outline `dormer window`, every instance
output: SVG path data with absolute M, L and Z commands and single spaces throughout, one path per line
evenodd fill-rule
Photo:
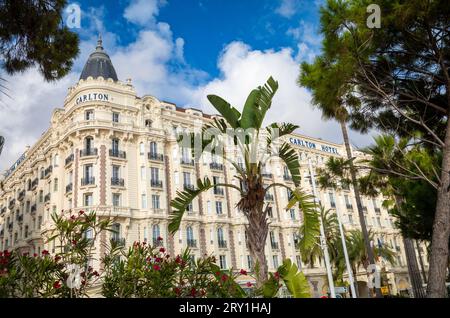
M 146 119 L 145 122 L 145 127 L 146 127 L 150 128 L 152 125 L 152 121 L 150 119 Z
M 94 111 L 92 110 L 86 110 L 85 113 L 85 120 L 94 120 Z

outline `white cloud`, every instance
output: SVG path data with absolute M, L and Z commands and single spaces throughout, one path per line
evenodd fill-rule
M 129 6 L 125 9 L 124 13 L 124 17 L 129 21 L 136 24 L 144 26 L 154 22 L 156 17 L 159 13 L 160 7 L 166 4 L 166 0 L 132 0 Z
M 281 0 L 281 3 L 279 7 L 277 7 L 275 11 L 282 16 L 287 18 L 291 18 L 297 11 L 298 10 L 299 2 L 298 0 Z

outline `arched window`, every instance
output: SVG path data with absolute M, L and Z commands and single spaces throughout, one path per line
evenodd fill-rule
M 152 233 L 153 243 L 154 245 L 158 245 L 160 241 L 158 239 L 160 236 L 160 228 L 158 224 L 154 224 L 152 228 Z
M 152 121 L 150 119 L 146 119 L 145 122 L 145 127 L 146 127 L 150 128 L 152 125 Z

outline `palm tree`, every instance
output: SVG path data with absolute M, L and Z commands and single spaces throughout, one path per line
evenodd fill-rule
M 279 138 L 293 132 L 298 126 L 287 123 L 280 124 L 274 123 L 264 128 L 262 126 L 266 113 L 271 106 L 273 98 L 278 88 L 278 84 L 271 76 L 265 85 L 252 90 L 247 99 L 241 113 L 222 98 L 215 95 L 207 95 L 208 99 L 223 118 L 214 118 L 212 122 L 204 126 L 201 133 L 183 134 L 182 139 L 184 146 L 190 148 L 197 161 L 204 152 L 210 152 L 232 165 L 236 172 L 235 177 L 240 181 L 241 187 L 230 183 L 213 183 L 207 178 L 197 180 L 197 186 L 194 190 L 188 188 L 183 191 L 177 191 L 177 197 L 171 201 L 171 206 L 174 210 L 169 225 L 169 232 L 174 233 L 178 230 L 185 211 L 191 203 L 199 194 L 212 188 L 227 187 L 236 191 L 241 195 L 237 207 L 245 216 L 248 222 L 246 226 L 247 238 L 250 254 L 254 261 L 253 269 L 256 274 L 258 288 L 267 279 L 268 271 L 265 253 L 265 245 L 268 233 L 268 213 L 270 205 L 264 201 L 265 195 L 273 187 L 283 187 L 289 189 L 291 194 L 286 209 L 290 209 L 297 203 L 303 214 L 304 224 L 302 228 L 305 246 L 309 247 L 314 241 L 319 232 L 319 221 L 312 196 L 303 192 L 300 186 L 300 166 L 297 153 L 291 146 Z M 263 182 L 263 166 L 272 156 L 277 156 L 285 163 L 291 175 L 295 188 L 280 183 L 272 183 L 266 186 Z M 231 135 L 233 145 L 239 158 L 244 158 L 241 165 L 224 150 L 226 145 L 222 137 Z M 262 140 L 267 142 L 262 152 L 259 148 Z M 281 144 L 278 150 L 274 150 L 275 146 Z M 273 151 L 268 155 L 268 149 Z
M 347 158 L 349 161 L 350 175 L 356 202 L 361 229 L 368 254 L 369 260 L 372 264 L 375 264 L 375 259 L 369 244 L 369 238 L 366 224 L 363 209 L 355 168 L 352 159 L 353 158 L 346 124 L 350 117 L 346 107 L 350 105 L 356 105 L 360 102 L 346 93 L 353 89 L 352 85 L 348 83 L 348 78 L 351 77 L 351 67 L 342 68 L 340 64 L 333 64 L 328 61 L 324 57 L 320 56 L 311 64 L 304 62 L 301 66 L 301 73 L 299 77 L 298 83 L 312 91 L 312 104 L 316 107 L 321 110 L 323 118 L 327 120 L 333 119 L 337 120 L 340 125 L 343 137 Z M 382 297 L 380 289 L 375 289 L 377 297 Z M 359 129 L 364 131 L 364 128 Z
M 368 252 L 365 245 L 364 238 L 361 231 L 357 230 L 352 230 L 348 232 L 348 237 L 346 242 L 348 251 L 349 259 L 353 272 L 356 281 L 357 281 L 356 276 L 360 268 L 363 267 L 366 272 L 368 267 L 371 263 L 368 256 Z M 395 264 L 395 257 L 396 253 L 388 247 L 381 245 L 373 244 L 373 247 L 370 248 L 377 259 L 381 257 L 383 259 L 393 265 Z M 374 242 L 374 235 L 372 231 L 368 231 L 370 242 Z M 343 255 L 341 253 L 339 264 L 341 264 L 345 262 Z
M 370 155 L 370 159 L 362 161 L 362 163 L 367 163 L 369 167 L 372 171 L 371 176 L 372 182 L 382 185 L 383 191 L 385 196 L 392 198 L 392 204 L 395 208 L 395 213 L 400 216 L 403 216 L 403 198 L 396 188 L 398 176 L 392 175 L 386 175 L 386 171 L 398 171 L 400 166 L 401 173 L 406 173 L 414 169 L 409 168 L 410 164 L 404 160 L 407 147 L 409 143 L 407 139 L 401 139 L 397 144 L 394 137 L 390 135 L 381 135 L 374 138 L 375 143 L 363 151 Z M 424 298 L 425 296 L 422 281 L 415 251 L 413 239 L 404 235 L 403 240 L 409 274 L 413 288 L 414 298 Z M 424 166 L 430 160 L 426 160 L 421 152 L 421 161 Z M 414 149 L 409 149 L 409 155 L 414 155 Z M 416 166 L 420 169 L 419 165 Z

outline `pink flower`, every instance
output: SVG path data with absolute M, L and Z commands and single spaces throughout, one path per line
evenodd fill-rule
M 247 271 L 243 269 L 241 269 L 240 272 L 241 275 L 247 275 Z
M 50 255 L 49 254 L 48 250 L 43 250 L 42 253 L 43 257 L 44 256 Z
M 54 289 L 58 289 L 61 288 L 61 284 L 60 281 L 55 281 L 53 285 Z
M 153 265 L 153 269 L 156 271 L 158 271 L 162 268 L 158 265 Z
M 278 281 L 280 278 L 280 276 L 278 272 L 276 272 L 275 271 L 274 276 Z
M 70 219 L 73 220 L 77 219 L 76 218 L 76 216 L 75 215 L 71 215 Z
M 158 236 L 157 240 L 159 241 L 163 241 L 163 238 L 160 236 Z
M 162 253 L 166 252 L 165 251 L 165 247 L 164 249 L 163 247 L 158 250 Z
M 85 212 L 82 210 L 80 210 L 79 213 L 79 215 L 83 215 Z
M 154 260 L 159 263 L 163 261 L 163 259 L 159 257 L 158 257 Z
M 191 296 L 195 297 L 197 292 L 195 288 L 192 288 L 190 292 Z
M 251 287 L 254 285 L 250 282 L 247 282 L 246 285 L 247 287 Z
M 224 282 L 228 280 L 228 276 L 225 274 L 224 273 L 221 277 L 221 280 Z

